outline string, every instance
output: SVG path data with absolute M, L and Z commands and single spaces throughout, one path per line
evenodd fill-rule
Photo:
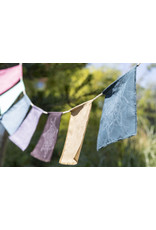
M 80 106 L 81 106 L 87 102 L 83 102 L 83 103 L 76 106 L 67 111 L 64 111 L 63 114 L 69 113 L 70 112 L 74 109 Z M 100 94 L 93 98 L 94 99 L 92 99 L 88 101 L 93 101 L 97 99 L 98 98 L 103 95 L 101 92 Z
M 65 111 L 61 114 L 65 114 L 71 112 L 71 110 L 75 109 L 75 108 L 80 106 L 86 103 L 87 102 L 85 102 L 81 104 L 76 106 L 75 107 L 70 109 L 70 110 Z M 93 101 L 97 99 L 104 94 L 102 93 L 101 93 L 89 101 Z M 33 108 L 35 106 L 30 99 L 31 105 Z M 49 112 L 43 110 L 44 115 L 45 114 L 48 114 Z M 139 67 L 141 63 L 137 63 L 136 67 Z M 23 92 L 24 95 L 27 95 L 25 89 Z M 23 81 L 23 76 L 22 74 L 21 80 Z M 22 65 L 22 63 L 19 63 L 19 65 Z
M 85 103 L 87 102 L 85 102 L 75 107 L 70 109 L 71 110 L 65 111 L 62 113 L 65 114 L 71 112 L 72 109 L 73 111 L 73 109 L 82 105 Z M 103 93 L 101 93 L 94 98 L 91 100 L 93 101 L 97 99 L 101 96 L 103 96 Z M 135 66 L 139 67 L 141 63 L 137 63 L 137 65 Z

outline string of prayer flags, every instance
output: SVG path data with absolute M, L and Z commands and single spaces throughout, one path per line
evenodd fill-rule
M 119 78 L 103 91 L 103 92 L 93 99 L 75 107 L 70 110 L 65 112 L 71 112 L 65 144 L 59 162 L 60 164 L 69 165 L 76 165 L 79 159 L 87 127 L 92 106 L 92 102 L 100 96 L 105 94 L 105 97 L 97 141 L 97 151 L 110 144 L 129 137 L 136 135 L 137 131 L 137 121 L 136 98 L 136 71 L 137 65 L 124 75 Z M 27 95 L 25 95 L 16 103 L 15 103 L 21 93 L 25 91 L 25 87 L 22 78 L 22 65 L 18 65 L 7 69 L 0 70 L 0 122 L 10 135 L 9 139 L 23 151 L 27 148 L 31 140 L 38 125 L 41 115 L 46 112 L 36 106 L 33 105 Z M 62 114 L 62 112 L 50 112 L 43 131 L 37 144 L 33 151 L 31 152 L 31 156 L 45 162 L 50 162 L 57 140 Z M 32 106 L 31 110 L 29 112 L 30 106 Z
M 127 73 L 121 77 L 104 90 L 103 93 L 105 96 L 104 104 L 100 124 L 97 142 L 97 151 L 104 147 L 119 140 L 124 139 L 136 135 L 137 131 L 137 123 L 136 100 L 136 66 Z
M 69 124 L 67 135 L 64 147 L 59 163 L 61 164 L 68 165 L 76 165 L 78 162 L 81 150 L 83 143 L 84 138 L 88 122 L 93 100 L 91 100 L 89 101 L 84 103 L 80 105 L 75 107 L 76 108 L 71 109 L 71 115 L 70 119 Z
M 42 115 L 43 111 L 43 110 L 35 106 L 33 106 L 29 113 L 21 125 L 13 135 L 8 138 L 22 150 L 25 151 L 25 150 L 28 146 L 36 129 L 41 115 Z
M 22 80 L 13 87 L 6 92 L 1 95 L 0 98 L 0 113 L 1 115 L 5 113 L 13 104 L 18 97 L 25 89 L 25 87 L 23 82 Z
M 33 157 L 45 162 L 49 162 L 51 159 L 53 152 L 57 139 L 62 113 L 63 112 L 50 112 L 43 132 L 35 148 L 31 154 Z
M 29 109 L 31 102 L 29 98 L 26 95 L 21 99 L 9 109 L 6 113 L 1 116 L 1 122 L 7 131 L 10 135 L 13 135 L 19 127 L 23 121 Z
M 22 66 L 20 65 L 15 66 L 10 68 L 0 70 L 0 95 L 2 94 L 11 88 L 19 82 L 22 77 Z

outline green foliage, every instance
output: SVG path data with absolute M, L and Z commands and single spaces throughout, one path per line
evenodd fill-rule
M 97 70 L 89 67 L 85 63 L 71 64 L 46 64 L 24 64 L 24 80 L 27 92 L 33 103 L 47 111 L 62 111 L 67 110 L 72 107 L 92 98 L 103 91 L 106 87 L 119 77 L 120 73 L 117 69 L 113 69 L 105 67 Z M 149 89 L 144 89 L 137 85 L 138 109 L 138 135 L 134 137 L 112 144 L 103 149 L 98 152 L 96 150 L 96 142 L 99 125 L 104 99 L 105 98 L 101 97 L 93 103 L 93 105 L 87 130 L 83 146 L 80 157 L 79 163 L 77 167 L 83 166 L 108 167 L 152 166 L 156 166 L 156 131 L 154 127 L 156 123 L 156 94 L 155 90 Z M 70 114 L 67 114 L 62 116 L 61 124 L 58 139 L 51 163 L 46 164 L 31 157 L 30 153 L 35 146 L 43 130 L 46 119 L 46 115 L 42 116 L 36 132 L 28 149 L 24 153 L 9 141 L 6 154 L 4 166 L 23 166 L 27 167 L 36 166 L 42 167 L 43 166 L 61 166 L 58 162 L 61 154 L 66 136 Z M 0 68 L 9 67 L 3 64 L 0 64 Z

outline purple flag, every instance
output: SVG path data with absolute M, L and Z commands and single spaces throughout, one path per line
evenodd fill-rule
M 40 160 L 45 162 L 49 162 L 51 159 L 52 155 L 57 139 L 59 129 L 62 113 L 63 112 L 50 112 L 48 118 L 43 132 L 35 148 L 31 154 L 31 156 L 32 156 Z
M 42 115 L 43 111 L 43 110 L 35 106 L 34 105 L 28 115 L 23 122 L 16 132 L 11 136 L 9 138 L 13 143 L 17 145 L 20 149 L 24 151 L 28 146 L 34 133 L 36 129 L 41 115 Z

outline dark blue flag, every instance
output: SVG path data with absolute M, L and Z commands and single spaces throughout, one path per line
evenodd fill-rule
M 105 99 L 100 124 L 97 143 L 97 151 L 104 147 L 119 140 L 124 139 L 136 135 L 137 131 L 137 123 L 136 100 L 136 66 L 127 73 L 118 79 L 114 82 L 107 88 L 103 92 Z

